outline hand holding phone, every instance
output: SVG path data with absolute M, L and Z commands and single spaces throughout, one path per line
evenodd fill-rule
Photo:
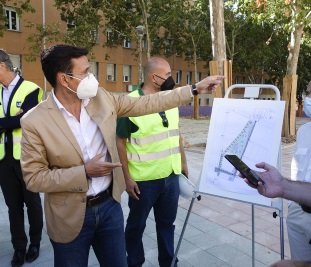
M 257 187 L 258 185 L 258 181 L 260 181 L 263 185 L 264 183 L 264 181 L 252 170 L 239 158 L 235 155 L 225 155 L 225 157 L 242 175 L 242 176 L 246 178 L 253 186 Z

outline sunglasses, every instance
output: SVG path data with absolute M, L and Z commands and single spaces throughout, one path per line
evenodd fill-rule
M 168 128 L 169 124 L 168 120 L 166 116 L 165 112 L 159 112 L 160 117 L 161 115 L 162 121 L 162 125 L 167 128 Z

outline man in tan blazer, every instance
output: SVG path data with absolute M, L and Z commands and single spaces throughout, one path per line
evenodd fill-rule
M 125 248 L 123 215 L 120 204 L 121 194 L 126 189 L 116 147 L 116 117 L 137 116 L 169 109 L 190 102 L 194 93 L 204 93 L 208 90 L 214 90 L 217 85 L 221 83 L 223 76 L 210 76 L 192 86 L 186 86 L 170 91 L 138 98 L 116 95 L 98 88 L 98 82 L 90 71 L 90 65 L 87 58 L 88 50 L 67 45 L 57 45 L 43 51 L 41 55 L 42 68 L 45 76 L 54 89 L 46 100 L 23 116 L 21 123 L 23 131 L 21 163 L 26 184 L 28 190 L 45 193 L 44 206 L 48 233 L 54 250 L 54 266 L 87 266 L 89 250 L 91 245 L 101 266 L 108 266 L 119 267 L 127 266 Z

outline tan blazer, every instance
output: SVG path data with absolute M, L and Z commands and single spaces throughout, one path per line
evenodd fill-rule
M 35 107 L 22 117 L 21 124 L 23 132 L 21 144 L 22 151 L 21 156 L 21 164 L 27 189 L 34 192 L 45 192 L 44 204 L 48 235 L 54 242 L 67 243 L 75 239 L 81 230 L 84 221 L 86 206 L 86 194 L 88 190 L 88 184 L 85 173 L 83 156 L 78 143 L 52 96 Z M 110 93 L 101 88 L 99 89 L 96 97 L 92 98 L 86 108 L 87 112 L 100 128 L 113 162 L 119 162 L 116 144 L 116 117 L 136 116 L 163 111 L 192 101 L 189 85 L 170 91 L 137 98 L 122 96 Z M 113 197 L 116 201 L 121 202 L 121 195 L 125 188 L 125 184 L 121 168 L 116 168 L 113 172 Z

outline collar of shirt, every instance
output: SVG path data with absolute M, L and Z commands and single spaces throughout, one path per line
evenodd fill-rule
M 54 89 L 52 89 L 52 95 L 55 102 L 59 109 L 62 110 L 62 109 L 66 111 L 68 113 L 69 113 L 66 109 L 59 101 L 56 96 L 54 92 Z M 90 101 L 89 97 L 88 99 L 82 100 L 82 103 L 83 107 L 86 107 Z
M 3 109 L 6 114 L 10 97 L 14 89 L 20 78 L 21 77 L 17 74 L 13 80 L 12 80 L 7 89 L 6 87 L 2 85 L 3 89 L 3 96 L 2 94 L 3 100 L 2 98 L 3 104 Z
M 4 85 L 3 88 L 6 90 L 8 90 L 12 92 L 18 81 L 19 81 L 20 77 L 17 73 L 15 77 L 9 85 L 7 89 Z

